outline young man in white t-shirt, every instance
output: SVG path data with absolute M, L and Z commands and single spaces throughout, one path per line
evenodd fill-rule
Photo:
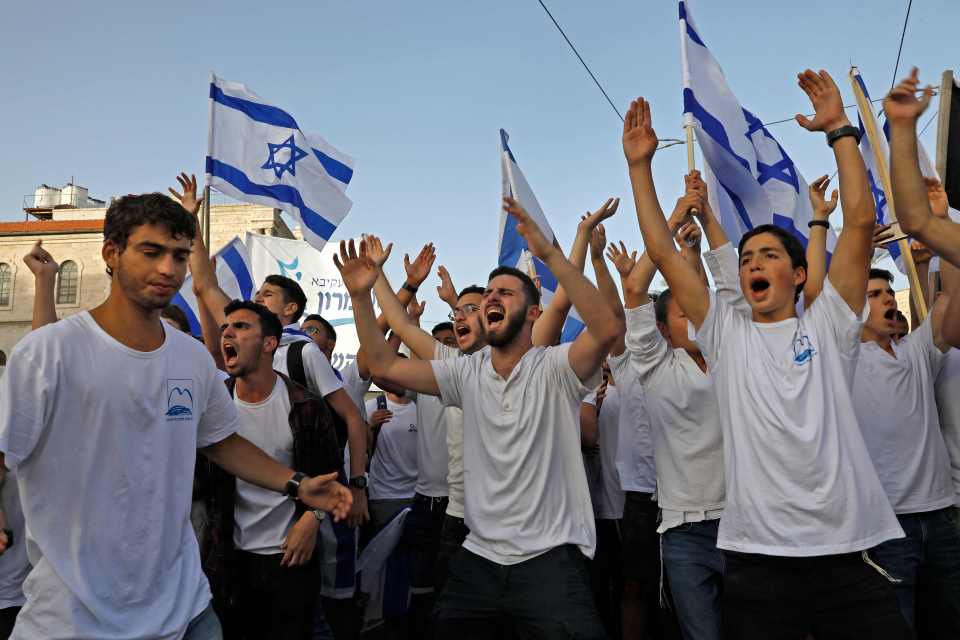
M 726 500 L 717 543 L 725 553 L 723 616 L 728 638 L 848 637 L 907 638 L 910 632 L 900 614 L 890 577 L 867 557 L 866 550 L 886 540 L 903 536 L 860 434 L 849 394 L 857 358 L 875 213 L 855 130 L 845 115 L 839 89 L 827 73 L 807 71 L 798 77 L 816 112 L 815 119 L 797 118 L 806 129 L 826 132 L 838 163 L 844 222 L 822 293 L 798 320 L 795 305 L 807 275 L 803 247 L 792 234 L 770 224 L 756 227 L 740 238 L 740 286 L 753 314 L 749 318 L 712 292 L 677 251 L 657 200 L 651 165 L 657 144 L 648 103 L 641 98 L 633 102 L 624 123 L 623 143 L 647 254 L 663 273 L 679 306 L 697 330 L 697 341 L 715 382 L 724 440 Z
M 591 599 L 585 558 L 594 555 L 595 531 L 581 455 L 578 422 L 580 401 L 599 380 L 600 365 L 623 326 L 607 305 L 596 305 L 597 289 L 545 238 L 528 214 L 512 199 L 505 199 L 505 209 L 515 217 L 532 254 L 547 264 L 569 296 L 587 327 L 573 343 L 555 347 L 532 347 L 532 326 L 539 314 L 539 290 L 525 273 L 505 266 L 492 271 L 479 311 L 491 348 L 454 360 L 417 361 L 398 358 L 391 354 L 376 327 L 368 292 L 380 276 L 380 264 L 369 257 L 363 242 L 359 257 L 354 246 L 341 244 L 341 254 L 334 259 L 355 302 L 354 311 L 361 343 L 367 350 L 372 374 L 416 391 L 440 396 L 444 404 L 463 407 L 466 520 L 471 532 L 450 567 L 450 577 L 437 605 L 435 620 L 437 637 L 495 638 L 505 622 L 518 634 L 549 638 L 569 637 L 604 638 L 605 634 Z
M 416 402 L 408 397 L 387 393 L 380 398 L 374 398 L 366 401 L 366 410 L 370 418 L 369 423 L 373 436 L 368 488 L 371 513 L 371 523 L 375 531 L 381 530 L 396 514 L 413 501 L 417 475 L 417 444 L 418 438 Z
M 23 586 L 27 602 L 18 617 L 12 638 L 68 637 L 125 638 L 218 638 L 220 626 L 210 606 L 209 586 L 201 570 L 197 543 L 189 518 L 195 449 L 199 448 L 218 465 L 254 484 L 293 496 L 343 517 L 349 509 L 351 495 L 329 475 L 307 478 L 278 463 L 236 433 L 237 414 L 206 350 L 193 338 L 166 328 L 158 316 L 184 281 L 196 219 L 164 195 L 150 194 L 120 198 L 106 212 L 102 255 L 111 278 L 110 295 L 102 305 L 47 326 L 24 337 L 10 356 L 0 391 L 0 448 L 3 465 L 16 471 L 27 528 L 24 542 L 34 567 Z

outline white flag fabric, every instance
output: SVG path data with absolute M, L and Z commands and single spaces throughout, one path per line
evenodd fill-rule
M 557 289 L 558 283 L 555 277 L 545 263 L 534 257 L 529 250 L 526 242 L 516 229 L 517 220 L 505 211 L 501 211 L 500 230 L 498 248 L 498 265 L 518 268 L 539 280 L 541 288 L 541 300 L 544 308 L 548 305 Z M 510 196 L 519 202 L 532 218 L 549 241 L 555 241 L 555 235 L 545 215 L 523 173 L 520 169 L 508 144 L 509 137 L 506 131 L 501 128 L 501 151 L 502 191 L 504 196 Z M 561 333 L 561 342 L 572 342 L 586 327 L 572 307 Z
M 684 123 L 693 126 L 704 160 L 704 176 L 707 183 L 712 206 L 731 242 L 736 246 L 743 234 L 759 225 L 774 224 L 788 231 L 806 247 L 812 211 L 808 194 L 808 185 L 787 153 L 757 117 L 741 105 L 726 82 L 722 69 L 703 41 L 690 14 L 688 1 L 682 0 L 679 4 L 684 111 Z M 837 237 L 832 229 L 828 233 L 827 251 L 832 253 Z
M 231 299 L 250 300 L 255 291 L 247 248 L 239 238 L 236 237 L 215 254 L 216 260 L 216 275 L 221 288 Z M 200 336 L 202 332 L 199 320 L 199 306 L 192 289 L 192 276 L 188 276 L 171 303 L 181 308 L 186 313 L 192 335 Z
M 213 76 L 210 86 L 210 124 L 206 174 L 210 186 L 236 199 L 284 210 L 300 224 L 305 240 L 320 250 L 350 210 L 352 203 L 344 192 L 353 176 L 354 160 L 314 134 L 305 134 L 290 114 L 264 101 L 242 84 L 225 81 Z

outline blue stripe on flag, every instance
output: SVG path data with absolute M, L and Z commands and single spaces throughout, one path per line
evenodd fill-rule
M 347 165 L 315 148 L 311 149 L 329 176 L 345 184 L 349 184 L 353 176 L 354 170 Z
M 179 292 L 178 292 L 171 301 L 172 304 L 183 310 L 187 318 L 191 334 L 197 336 L 202 335 L 202 329 L 199 321 L 193 310 Z
M 253 291 L 253 282 L 247 266 L 239 252 L 232 243 L 218 256 L 228 265 L 236 278 L 239 286 L 242 300 L 251 300 Z
M 679 4 L 679 18 L 685 21 L 687 33 L 690 39 L 701 46 L 706 47 L 706 46 L 688 20 L 685 5 L 685 3 L 681 1 Z
M 749 172 L 751 171 L 749 162 L 744 158 L 738 155 L 733 149 L 726 131 L 721 122 L 703 108 L 697 100 L 691 89 L 683 88 L 684 113 L 690 113 L 699 120 L 704 131 L 732 156 Z
M 508 156 L 513 163 L 516 164 L 516 160 L 511 151 L 508 145 L 509 136 L 504 129 L 500 129 L 500 131 L 502 146 L 503 151 L 507 152 Z
M 304 202 L 298 190 L 288 185 L 263 185 L 254 183 L 240 170 L 228 164 L 208 156 L 206 160 L 206 173 L 221 178 L 242 192 L 248 195 L 267 197 L 297 207 L 302 221 L 311 231 L 325 240 L 329 240 L 336 229 L 336 226 L 308 207 Z
M 293 117 L 281 109 L 273 106 L 261 104 L 244 99 L 226 95 L 221 88 L 211 82 L 210 89 L 210 97 L 213 101 L 242 112 L 253 120 L 274 126 L 292 129 L 300 129 Z

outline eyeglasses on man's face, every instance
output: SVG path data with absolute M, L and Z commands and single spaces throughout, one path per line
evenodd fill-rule
M 467 317 L 475 313 L 479 310 L 479 305 L 473 304 L 466 304 L 460 307 L 455 307 L 448 315 L 448 320 L 453 321 L 460 317 Z

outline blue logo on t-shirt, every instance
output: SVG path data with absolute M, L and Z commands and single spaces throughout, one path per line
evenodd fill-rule
M 800 365 L 808 363 L 817 352 L 810 341 L 809 337 L 805 335 L 795 338 L 793 343 L 794 357 L 795 364 Z
M 188 420 L 193 418 L 193 405 L 192 380 L 188 379 L 172 379 L 167 381 L 167 403 L 168 407 L 165 414 L 169 420 Z

